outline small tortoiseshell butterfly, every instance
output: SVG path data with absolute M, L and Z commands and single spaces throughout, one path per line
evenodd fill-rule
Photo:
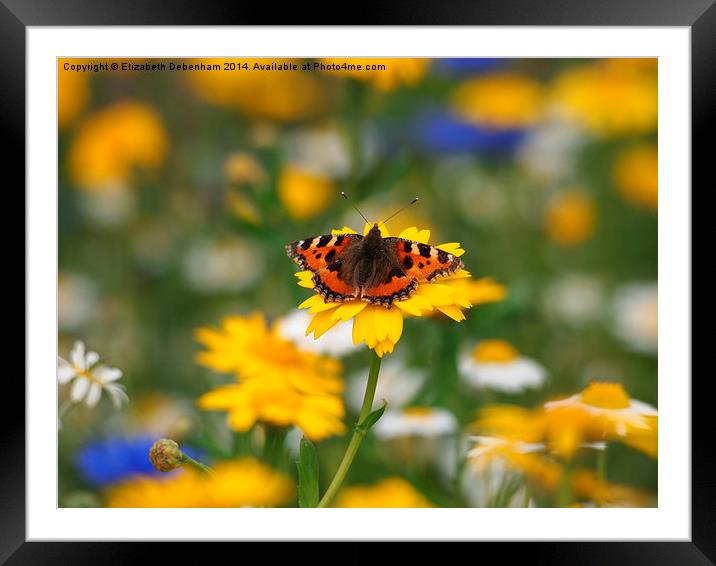
M 297 241 L 286 245 L 287 254 L 303 269 L 313 271 L 314 290 L 322 296 L 325 302 L 341 302 L 359 299 L 374 304 L 390 307 L 394 301 L 406 299 L 416 290 L 419 282 L 426 281 L 431 282 L 439 277 L 448 275 L 464 267 L 462 260 L 452 254 L 429 245 L 397 237 L 382 238 L 378 223 L 374 223 L 366 236 L 351 233 L 347 234 L 323 235 Z

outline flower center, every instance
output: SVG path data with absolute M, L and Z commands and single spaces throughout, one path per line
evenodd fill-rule
M 77 374 L 85 378 L 91 382 L 94 383 L 103 384 L 96 378 L 95 378 L 89 370 L 82 370 L 77 367 L 77 366 L 73 366 Z
M 613 409 L 620 409 L 629 407 L 630 402 L 629 397 L 621 384 L 615 383 L 604 383 L 592 382 L 581 394 L 581 399 L 585 404 L 600 408 Z
M 477 345 L 473 351 L 472 355 L 475 360 L 479 362 L 504 363 L 508 363 L 514 361 L 519 355 L 518 351 L 508 342 L 500 340 L 484 340 Z
M 429 407 L 415 406 L 413 407 L 404 408 L 402 411 L 405 416 L 414 417 L 427 417 L 433 414 L 433 409 Z

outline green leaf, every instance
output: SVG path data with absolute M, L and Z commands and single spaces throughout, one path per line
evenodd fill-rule
M 382 406 L 368 414 L 363 421 L 356 425 L 356 430 L 364 434 L 381 418 L 387 407 L 387 402 L 384 400 Z
M 297 464 L 299 481 L 298 486 L 298 499 L 299 507 L 304 508 L 317 507 L 319 502 L 319 489 L 318 480 L 319 476 L 318 461 L 315 446 L 307 439 L 303 436 L 300 442 L 299 457 Z

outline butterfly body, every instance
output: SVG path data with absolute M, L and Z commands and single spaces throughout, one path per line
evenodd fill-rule
M 409 298 L 421 281 L 432 281 L 438 277 L 448 275 L 463 267 L 462 261 L 454 255 L 429 245 L 400 238 L 382 238 L 378 224 L 374 224 L 365 237 L 355 234 L 324 235 L 297 241 L 286 246 L 287 254 L 301 267 L 313 272 L 314 290 L 320 294 L 326 302 L 340 302 L 358 299 L 374 304 L 380 304 L 389 308 L 393 302 Z

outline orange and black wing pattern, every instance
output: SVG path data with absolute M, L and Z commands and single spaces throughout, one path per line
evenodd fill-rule
M 361 240 L 363 236 L 356 234 L 331 234 L 300 240 L 287 245 L 286 250 L 288 255 L 303 269 L 314 272 L 313 279 L 315 286 L 315 291 L 322 295 L 326 302 L 339 302 L 356 299 L 356 290 L 340 278 L 341 255 L 350 246 Z
M 286 251 L 289 257 L 303 269 L 315 272 L 328 268 L 349 246 L 363 238 L 361 235 L 352 234 L 333 234 L 318 236 L 290 243 L 286 247 Z
M 462 260 L 456 256 L 434 246 L 400 238 L 385 238 L 386 242 L 393 250 L 400 266 L 407 277 L 422 281 L 432 282 L 437 278 L 449 275 L 464 267 Z

